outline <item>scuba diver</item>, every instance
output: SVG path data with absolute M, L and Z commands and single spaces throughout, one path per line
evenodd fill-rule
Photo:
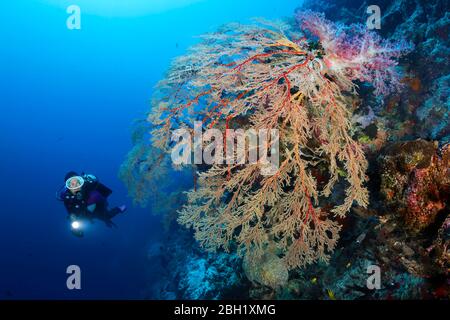
M 65 184 L 57 193 L 57 199 L 63 202 L 66 209 L 69 215 L 68 219 L 70 220 L 71 224 L 72 233 L 79 237 L 83 237 L 83 222 L 90 221 L 94 219 L 98 219 L 104 222 L 109 228 L 116 225 L 110 220 L 118 214 L 126 211 L 126 206 L 124 205 L 112 209 L 108 209 L 108 205 L 107 198 L 111 195 L 112 191 L 98 180 L 94 175 L 86 174 L 79 175 L 75 172 L 71 171 L 65 175 Z

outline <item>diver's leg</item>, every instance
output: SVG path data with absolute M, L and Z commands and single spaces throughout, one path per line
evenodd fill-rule
M 119 206 L 121 207 L 116 207 L 110 210 L 106 211 L 106 216 L 107 214 L 108 219 L 111 219 L 117 215 L 117 214 L 122 213 L 126 211 L 126 207 L 124 206 Z
M 108 209 L 108 202 L 106 201 L 101 203 L 97 204 L 97 214 L 104 220 L 109 220 L 116 216 L 117 215 L 126 211 L 126 206 L 124 205 L 110 209 Z

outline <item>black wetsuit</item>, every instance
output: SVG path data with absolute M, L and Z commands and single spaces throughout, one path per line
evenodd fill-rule
M 59 197 L 64 203 L 65 208 L 69 214 L 79 217 L 84 217 L 90 219 L 96 218 L 104 221 L 108 221 L 116 215 L 122 212 L 122 210 L 118 208 L 114 208 L 109 211 L 108 206 L 107 199 L 113 191 L 98 181 L 98 179 L 91 175 L 84 175 L 83 178 L 85 182 L 80 191 L 74 194 L 66 188 L 61 192 Z M 95 204 L 95 210 L 90 211 L 88 207 Z

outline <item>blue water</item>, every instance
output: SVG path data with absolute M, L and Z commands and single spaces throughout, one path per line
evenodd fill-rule
M 70 30 L 66 28 L 67 6 L 77 1 L 37 0 L 0 1 L 0 201 L 0 299 L 73 299 L 131 299 L 144 298 L 153 277 L 152 266 L 146 258 L 146 248 L 163 236 L 159 218 L 152 215 L 150 210 L 132 207 L 127 191 L 117 177 L 117 171 L 131 145 L 130 140 L 132 120 L 142 118 L 148 109 L 153 86 L 163 75 L 171 59 L 184 53 L 186 48 L 198 41 L 194 36 L 211 31 L 223 23 L 234 21 L 248 22 L 251 17 L 279 18 L 292 15 L 300 1 L 247 0 L 163 1 L 159 0 L 107 1 L 78 1 L 81 11 L 81 30 Z M 83 171 L 94 174 L 115 191 L 110 199 L 112 205 L 126 203 L 129 207 L 127 213 L 116 218 L 117 229 L 110 229 L 98 222 L 91 226 L 84 238 L 80 239 L 73 236 L 68 229 L 65 210 L 60 202 L 55 201 L 55 192 L 63 183 L 65 173 L 70 170 Z M 80 265 L 82 275 L 82 289 L 70 291 L 66 287 L 66 267 L 72 264 Z M 128 3 L 127 8 L 119 3 Z

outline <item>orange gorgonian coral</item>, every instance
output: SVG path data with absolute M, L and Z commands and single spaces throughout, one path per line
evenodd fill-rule
M 343 37 L 337 47 L 328 39 L 325 47 L 318 41 L 308 40 L 300 29 L 281 23 L 274 24 L 260 22 L 254 25 L 229 24 L 214 33 L 203 35 L 203 41 L 192 48 L 188 54 L 174 61 L 165 79 L 157 85 L 148 120 L 151 125 L 152 150 L 168 155 L 172 146 L 171 137 L 172 130 L 182 128 L 193 131 L 193 121 L 201 121 L 204 129 L 217 128 L 224 132 L 228 128 L 279 130 L 280 165 L 274 176 L 261 175 L 263 163 L 198 166 L 199 176 L 195 189 L 188 192 L 188 201 L 179 213 L 178 222 L 194 230 L 196 239 L 207 249 L 235 250 L 248 258 L 259 257 L 269 251 L 279 256 L 288 269 L 304 266 L 319 260 L 327 262 L 338 241 L 340 228 L 337 217 L 344 217 L 354 203 L 366 207 L 368 203 L 368 192 L 365 187 L 367 162 L 361 147 L 352 137 L 351 103 L 357 93 L 354 79 L 371 80 L 368 75 L 376 75 L 380 66 L 385 74 L 394 74 L 395 58 L 399 56 L 397 52 L 390 55 L 384 50 L 378 55 L 372 48 L 382 48 L 379 37 L 364 35 L 372 40 L 370 50 L 360 50 L 363 67 L 358 65 L 356 60 L 343 54 Z M 304 27 L 314 26 L 315 30 L 333 30 L 334 24 L 312 12 L 301 17 Z M 141 159 L 130 162 L 137 167 L 129 171 L 145 172 L 155 157 L 143 152 L 135 152 Z M 338 204 L 330 197 L 338 184 L 345 189 Z M 359 70 L 364 70 L 365 76 L 357 77 Z M 350 48 L 356 53 L 357 41 Z M 378 84 L 380 79 L 375 77 L 372 82 Z

